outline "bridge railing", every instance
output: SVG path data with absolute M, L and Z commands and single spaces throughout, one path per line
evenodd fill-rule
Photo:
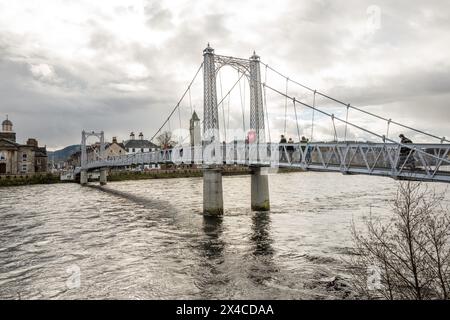
M 229 144 L 216 143 L 207 148 L 200 146 L 181 146 L 170 149 L 113 157 L 108 159 L 89 162 L 83 169 L 92 170 L 104 167 L 124 167 L 147 164 L 175 164 L 216 165 L 220 166 L 225 164 L 232 165 L 283 167 L 301 168 L 306 170 L 337 171 L 345 173 L 359 173 L 391 176 L 396 177 L 407 177 L 413 175 L 422 179 L 450 181 L 450 144 L 411 144 L 407 149 L 403 146 L 391 143 L 347 143 L 343 142 L 282 144 L 274 143 L 261 144 L 255 143 L 234 142 Z
M 427 179 L 433 179 L 438 175 L 450 175 L 450 160 L 449 155 L 450 149 L 450 145 L 446 144 L 415 144 L 408 148 L 402 147 L 395 144 L 375 143 L 306 143 L 304 144 L 280 144 L 280 167 L 299 167 L 312 170 L 319 170 L 340 171 L 344 173 L 360 173 L 375 174 L 406 177 L 412 174 L 416 175 L 420 175 Z

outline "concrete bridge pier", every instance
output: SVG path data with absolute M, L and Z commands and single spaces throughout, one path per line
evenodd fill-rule
M 80 175 L 80 183 L 82 186 L 87 185 L 88 181 L 88 177 L 87 172 L 86 170 L 81 170 Z
M 214 216 L 223 215 L 223 199 L 222 176 L 222 168 L 203 168 L 203 213 L 206 215 L 212 215 Z
M 107 170 L 105 169 L 101 169 L 100 172 L 100 176 L 99 181 L 100 179 L 100 185 L 106 185 L 107 183 Z
M 268 174 L 268 167 L 251 167 L 251 209 L 255 211 L 269 211 L 270 209 L 269 187 Z

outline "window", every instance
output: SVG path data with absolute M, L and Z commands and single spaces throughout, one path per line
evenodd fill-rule
M 41 163 L 41 159 L 37 159 L 37 164 L 40 165 Z
M 28 170 L 27 164 L 22 164 L 21 172 L 22 171 L 24 173 L 26 173 Z
M 23 153 L 22 156 L 22 161 L 27 161 L 28 157 L 27 158 L 27 153 Z
M 141 152 L 144 152 L 144 148 L 141 148 Z
M 132 152 L 134 153 L 135 152 L 135 148 L 132 148 Z
M 0 160 L 6 160 L 6 154 L 2 152 L 0 152 Z

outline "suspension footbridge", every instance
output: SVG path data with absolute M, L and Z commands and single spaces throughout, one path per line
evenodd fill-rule
M 192 114 L 191 90 L 199 74 L 203 69 L 203 117 L 201 133 L 197 139 L 191 139 L 191 143 L 185 144 L 181 136 L 177 144 L 165 149 L 113 157 L 105 157 L 103 132 L 82 132 L 82 145 L 81 166 L 75 169 L 74 174 L 79 175 L 81 184 L 87 184 L 87 171 L 100 171 L 100 184 L 107 184 L 107 169 L 149 164 L 198 165 L 203 169 L 203 207 L 206 214 L 223 214 L 222 177 L 221 168 L 227 164 L 251 167 L 251 205 L 253 210 L 270 210 L 268 168 L 292 168 L 323 172 L 339 172 L 345 174 L 361 174 L 419 181 L 440 182 L 450 182 L 450 141 L 446 138 L 412 127 L 344 102 L 292 79 L 262 61 L 255 53 L 248 59 L 219 55 L 208 45 L 203 52 L 203 61 L 180 99 L 151 139 L 155 139 L 171 122 L 178 122 L 181 130 L 181 110 L 184 100 L 188 100 Z M 284 109 L 284 127 L 282 132 L 286 135 L 288 124 L 293 127 L 297 141 L 272 142 L 270 124 L 274 121 L 268 111 L 269 95 L 279 98 Z M 233 91 L 239 91 L 242 104 L 242 131 L 245 135 L 239 139 L 230 134 L 229 124 L 230 96 Z M 224 96 L 220 71 L 225 65 L 237 71 L 238 78 Z M 390 131 L 393 125 L 423 141 L 419 143 L 407 143 L 395 140 Z M 86 139 L 95 135 L 100 141 L 100 148 L 95 159 L 88 161 L 86 153 Z M 350 112 L 384 123 L 382 133 L 378 125 L 374 129 L 369 125 L 350 120 Z M 249 125 L 246 129 L 245 111 L 241 80 L 247 81 L 249 89 Z M 315 139 L 314 128 L 329 128 L 332 137 L 326 141 Z M 294 86 L 310 95 L 312 101 L 308 102 L 304 94 L 296 98 Z M 268 72 L 274 73 L 281 81 L 269 83 Z M 310 117 L 307 136 L 304 113 Z M 365 137 L 365 142 L 354 138 L 355 132 Z M 288 118 L 287 107 L 292 108 L 293 115 Z M 224 113 L 228 98 L 228 116 Z M 220 87 L 220 102 L 217 92 Z M 262 79 L 261 68 L 265 71 Z

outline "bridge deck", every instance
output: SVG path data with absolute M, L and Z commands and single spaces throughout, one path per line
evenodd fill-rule
M 122 167 L 147 164 L 166 164 L 229 165 L 264 166 L 287 168 L 300 168 L 306 170 L 329 172 L 340 172 L 346 174 L 361 174 L 390 177 L 397 179 L 408 179 L 420 181 L 450 182 L 450 144 L 411 144 L 409 150 L 402 150 L 397 144 L 381 143 L 316 143 L 294 144 L 252 144 L 236 143 L 222 144 L 217 143 L 208 145 L 204 148 L 200 147 L 183 146 L 170 149 L 96 160 L 86 164 L 82 169 L 89 170 L 95 170 L 106 167 Z M 80 172 L 82 168 L 76 168 L 75 175 Z

